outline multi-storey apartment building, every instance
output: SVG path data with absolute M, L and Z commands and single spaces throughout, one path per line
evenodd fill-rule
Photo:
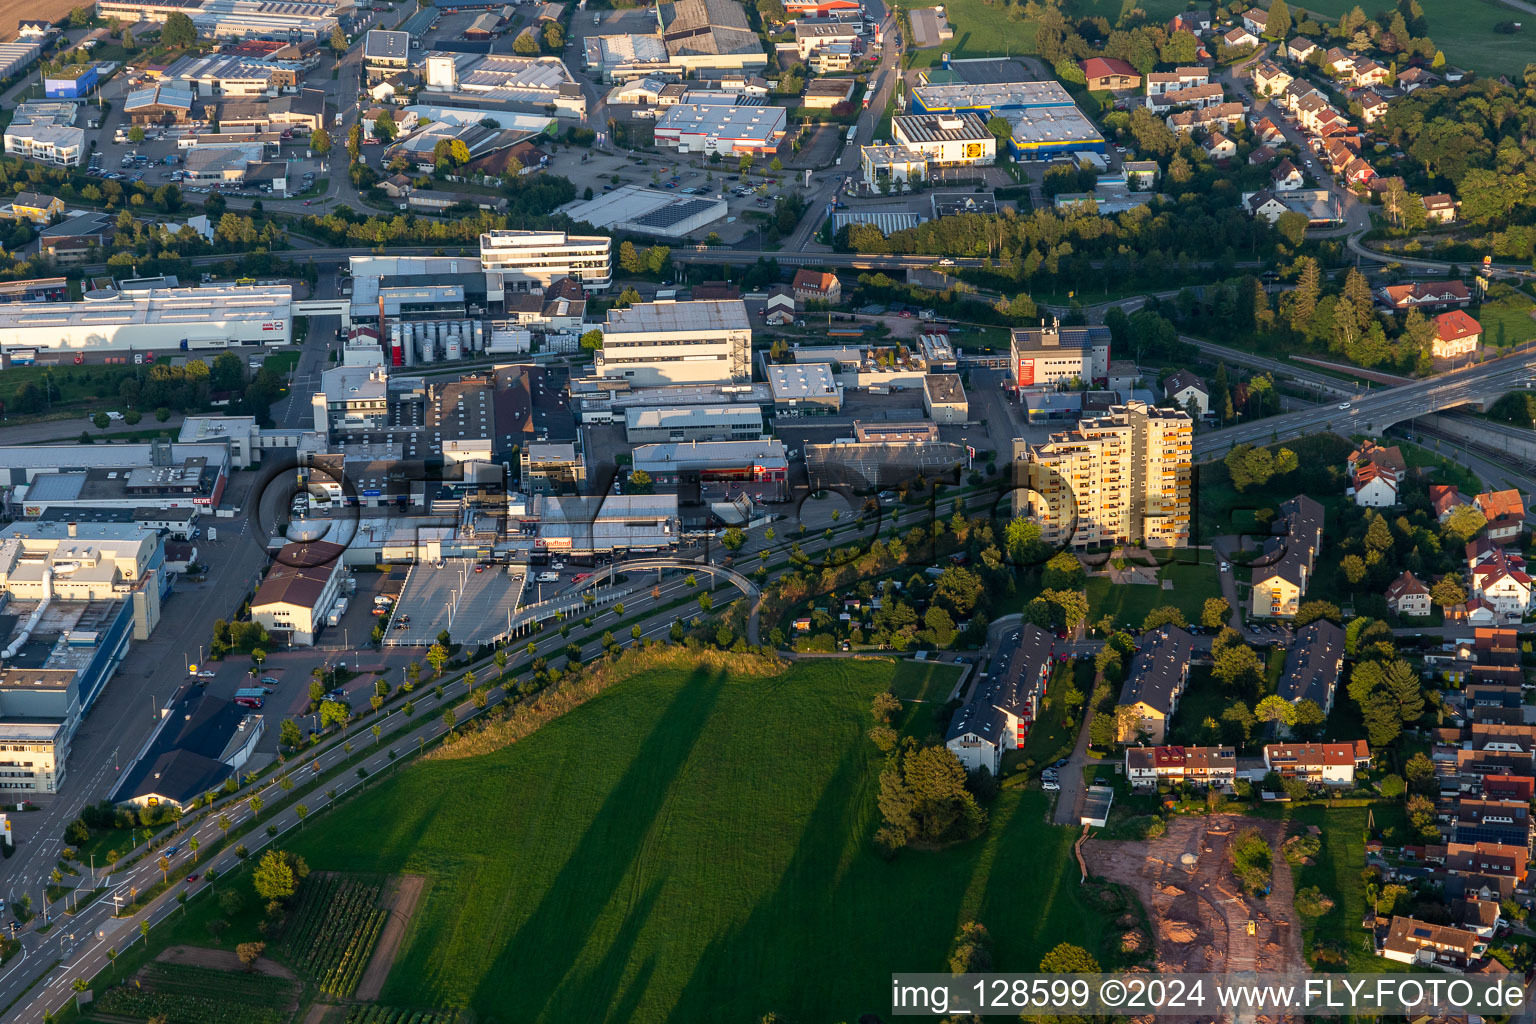
M 1022 465 L 1020 487 L 1015 493 L 1015 512 L 1033 514 L 1047 544 L 1084 548 L 1123 543 L 1140 543 L 1152 547 L 1184 547 L 1189 539 L 1192 421 L 1185 411 L 1152 407 L 1138 400 L 1111 408 L 1106 416 L 1084 419 L 1076 429 L 1056 434 L 1044 445 L 1017 444 L 1016 458 Z

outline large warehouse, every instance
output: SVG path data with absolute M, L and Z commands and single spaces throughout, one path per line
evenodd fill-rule
M 589 200 L 581 200 L 568 204 L 560 210 L 574 221 L 589 224 L 595 229 L 614 232 L 623 231 L 672 238 L 683 237 L 727 216 L 728 210 L 726 201 L 709 195 L 689 196 L 633 185 L 624 185 L 611 192 L 601 194 Z
M 291 342 L 291 287 L 285 286 L 162 288 L 111 294 L 78 302 L 25 302 L 0 304 L 0 351 L 10 356 L 21 350 L 152 354 L 258 345 L 276 346 Z

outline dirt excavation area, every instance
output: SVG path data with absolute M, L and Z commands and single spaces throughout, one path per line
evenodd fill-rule
M 1158 972 L 1306 971 L 1299 924 L 1293 905 L 1293 883 L 1289 865 L 1279 851 L 1286 824 L 1231 815 L 1172 818 L 1165 835 L 1151 841 L 1123 842 L 1090 839 L 1083 844 L 1082 853 L 1089 873 L 1133 888 L 1148 912 Z M 1232 874 L 1229 844 L 1240 830 L 1257 827 L 1274 850 L 1272 891 L 1266 898 L 1245 897 Z

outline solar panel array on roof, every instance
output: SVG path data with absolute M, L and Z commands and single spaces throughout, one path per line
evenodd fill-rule
M 633 221 L 634 225 L 662 229 L 670 227 L 712 208 L 715 203 L 702 199 L 692 199 L 662 207 L 644 214 Z

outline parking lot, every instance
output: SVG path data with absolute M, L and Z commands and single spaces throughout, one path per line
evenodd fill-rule
M 500 564 L 482 565 L 466 559 L 454 559 L 435 565 L 423 562 L 413 566 L 387 628 L 386 644 L 429 647 L 440 632 L 447 629 L 456 643 L 470 645 L 487 643 L 507 630 L 510 619 L 520 600 L 525 582 L 526 567 Z

